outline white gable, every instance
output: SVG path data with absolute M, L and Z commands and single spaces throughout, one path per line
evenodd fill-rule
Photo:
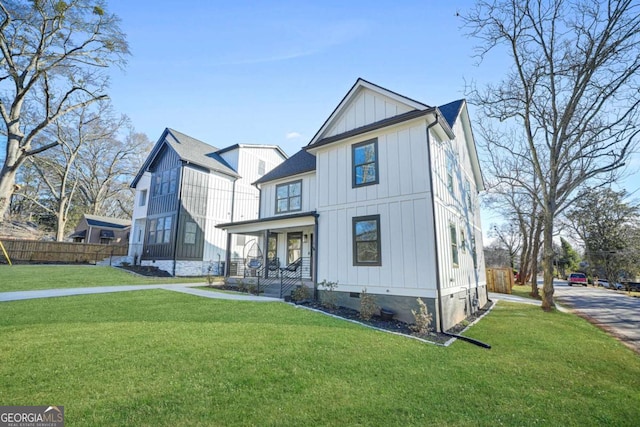
M 412 111 L 426 109 L 428 106 L 363 80 L 359 79 L 311 141 L 310 145 L 321 139 L 337 135 L 396 116 Z

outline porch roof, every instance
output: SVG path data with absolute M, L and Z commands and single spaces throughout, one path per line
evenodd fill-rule
M 225 230 L 230 233 L 237 234 L 246 234 L 269 230 L 275 230 L 285 228 L 297 227 L 314 225 L 318 215 L 316 211 L 273 217 L 264 218 L 253 220 L 222 224 L 217 225 L 216 228 L 220 228 Z

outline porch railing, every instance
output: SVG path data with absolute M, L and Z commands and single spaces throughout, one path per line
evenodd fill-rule
M 274 260 L 272 260 L 265 265 L 261 263 L 259 267 L 251 268 L 251 263 L 246 263 L 244 259 L 240 258 L 231 259 L 229 275 L 232 277 L 242 277 L 250 280 L 256 285 L 258 293 L 264 292 L 282 298 L 290 294 L 295 287 L 302 284 L 305 280 L 312 281 L 311 258 L 303 257 L 296 263 L 281 265 Z

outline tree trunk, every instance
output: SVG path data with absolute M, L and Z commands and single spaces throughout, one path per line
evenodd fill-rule
M 543 247 L 543 259 L 544 281 L 543 290 L 542 309 L 546 311 L 551 311 L 556 307 L 553 298 L 554 291 L 553 282 L 553 261 L 554 257 L 553 244 L 553 223 L 554 215 L 548 208 L 544 216 L 544 227 L 543 234 L 544 238 Z
M 531 291 L 530 295 L 536 299 L 540 299 L 540 295 L 538 289 L 537 283 L 538 261 L 540 246 L 540 237 L 542 233 L 542 220 L 538 218 L 535 222 L 535 231 L 534 236 L 532 240 L 531 261 Z
M 11 196 L 13 195 L 16 186 L 15 182 L 16 174 L 16 169 L 10 168 L 3 168 L 2 172 L 0 175 L 0 224 L 2 223 L 5 216 L 9 208 L 11 200 Z
M 68 202 L 66 198 L 62 197 L 60 200 L 56 217 L 56 241 L 60 242 L 64 241 L 65 230 L 67 221 L 66 209 Z

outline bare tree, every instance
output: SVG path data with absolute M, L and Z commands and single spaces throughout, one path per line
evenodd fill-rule
M 477 104 L 487 118 L 499 121 L 502 129 L 517 127 L 522 130 L 523 139 L 508 139 L 509 133 L 489 142 L 496 151 L 516 147 L 520 148 L 505 151 L 505 156 L 515 155 L 520 162 L 530 164 L 541 190 L 530 192 L 541 208 L 543 241 L 544 293 L 542 308 L 547 311 L 553 308 L 553 240 L 555 219 L 571 202 L 576 189 L 588 181 L 598 179 L 613 180 L 630 152 L 636 146 L 640 123 L 638 119 L 640 54 L 640 4 L 632 0 L 610 0 L 605 2 L 557 0 L 480 0 L 474 9 L 463 18 L 472 35 L 482 40 L 478 53 L 481 59 L 492 50 L 505 48 L 512 61 L 511 69 L 500 83 L 469 93 L 473 104 Z
M 59 145 L 48 151 L 46 155 L 39 155 L 29 158 L 33 165 L 38 172 L 41 180 L 48 190 L 47 204 L 40 198 L 32 201 L 56 217 L 56 240 L 61 242 L 64 238 L 69 214 L 76 197 L 76 192 L 81 184 L 80 164 L 84 161 L 81 156 L 83 149 L 101 144 L 105 140 L 110 139 L 117 130 L 109 119 L 108 111 L 110 111 L 108 104 L 103 102 L 98 104 L 98 108 L 84 107 L 73 111 L 58 119 L 53 127 L 40 134 L 45 138 L 58 141 Z M 108 158 L 102 161 L 110 162 Z
M 7 138 L 5 159 L 0 171 L 0 222 L 2 222 L 15 188 L 15 179 L 18 169 L 28 158 L 57 146 L 60 141 L 53 140 L 37 142 L 36 137 L 52 123 L 69 112 L 106 98 L 105 89 L 109 79 L 103 70 L 112 65 L 124 65 L 124 57 L 129 51 L 124 35 L 119 28 L 119 20 L 115 15 L 107 13 L 102 0 L 69 0 L 65 1 L 43 0 L 37 1 L 1 0 L 0 8 L 0 115 L 5 126 L 4 132 Z
M 84 147 L 82 151 L 82 159 L 79 171 L 81 179 L 80 193 L 86 212 L 97 215 L 131 218 L 132 213 L 134 192 L 128 187 L 151 148 L 151 142 L 144 133 L 136 133 L 125 116 L 118 121 L 112 121 L 113 131 L 109 138 L 105 138 Z M 121 135 L 123 128 L 128 131 L 126 135 Z
M 519 266 L 519 262 L 516 261 L 522 245 L 522 236 L 520 233 L 518 224 L 514 222 L 508 222 L 498 225 L 493 225 L 489 234 L 490 237 L 495 237 L 501 246 L 507 250 L 509 265 L 512 270 Z

